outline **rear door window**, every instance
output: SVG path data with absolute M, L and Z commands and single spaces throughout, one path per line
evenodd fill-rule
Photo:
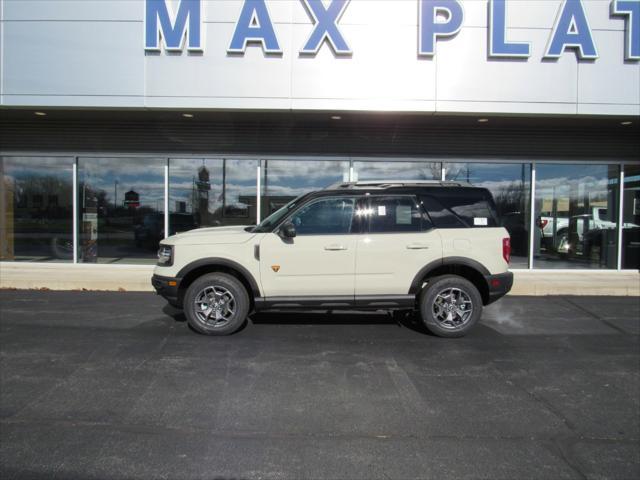
M 387 233 L 420 232 L 428 229 L 432 227 L 431 223 L 428 218 L 421 209 L 415 197 L 411 196 L 371 196 L 367 211 L 369 222 L 369 233 Z

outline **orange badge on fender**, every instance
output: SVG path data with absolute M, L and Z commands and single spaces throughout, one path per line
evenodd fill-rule
M 280 269 L 280 265 L 272 265 L 271 267 L 273 271 L 277 273 Z

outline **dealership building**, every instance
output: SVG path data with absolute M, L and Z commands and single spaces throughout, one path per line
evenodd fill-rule
M 453 180 L 485 187 L 492 192 L 502 221 L 512 237 L 515 292 L 640 294 L 640 0 L 149 0 L 0 0 L 0 287 L 151 289 L 149 279 L 159 240 L 168 235 L 197 227 L 254 224 L 300 194 L 341 181 L 384 180 Z

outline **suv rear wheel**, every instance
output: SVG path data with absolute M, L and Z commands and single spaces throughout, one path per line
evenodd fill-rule
M 423 290 L 420 296 L 419 305 L 422 320 L 429 331 L 438 336 L 445 337 L 462 337 L 475 325 L 482 313 L 482 298 L 477 288 L 469 281 L 457 275 L 444 275 L 429 280 L 428 284 Z
M 183 304 L 184 312 L 188 322 L 194 330 L 207 335 L 229 335 L 238 330 L 243 325 L 249 311 L 250 302 L 246 289 L 239 280 L 232 276 L 224 273 L 210 273 L 198 278 L 188 287 Z

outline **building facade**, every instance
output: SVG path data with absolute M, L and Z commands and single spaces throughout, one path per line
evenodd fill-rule
M 491 189 L 503 223 L 512 236 L 514 269 L 638 270 L 640 259 L 640 0 L 350 0 L 134 0 L 130 1 L 0 0 L 0 261 L 153 265 L 158 241 L 168 234 L 204 226 L 253 224 L 304 192 L 347 180 L 459 180 Z

